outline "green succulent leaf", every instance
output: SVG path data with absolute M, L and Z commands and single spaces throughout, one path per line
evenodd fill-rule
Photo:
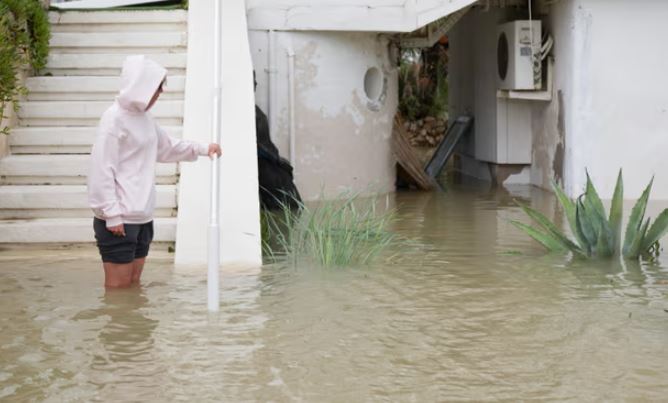
M 585 214 L 595 229 L 597 239 L 596 242 L 596 255 L 600 257 L 609 257 L 613 255 L 613 234 L 610 225 L 605 216 L 598 208 L 590 205 L 585 210 Z
M 613 246 L 614 240 L 613 233 L 604 217 L 599 217 L 599 229 L 597 242 L 596 249 L 596 255 L 600 257 L 609 257 L 613 256 L 614 252 Z
M 643 192 L 641 196 L 633 207 L 626 229 L 623 250 L 623 255 L 628 257 L 633 244 L 637 238 L 643 222 L 646 209 L 654 179 L 652 179 Z
M 563 247 L 563 249 L 571 251 L 578 254 L 582 254 L 582 250 L 559 230 L 557 228 L 548 218 L 538 211 L 533 209 L 518 202 L 518 204 L 523 210 L 529 216 L 537 223 L 546 230 L 546 232 L 557 240 Z
M 647 253 L 649 249 L 665 235 L 668 233 L 668 209 L 664 209 L 659 215 L 649 229 L 645 237 L 641 246 L 641 253 Z
M 609 223 L 613 238 L 612 241 L 612 247 L 614 255 L 619 255 L 621 252 L 621 235 L 623 211 L 623 187 L 622 170 L 620 169 L 612 199 L 609 217 Z
M 570 227 L 571 231 L 575 237 L 579 245 L 582 249 L 586 249 L 587 244 L 586 239 L 584 239 L 581 233 L 577 230 L 576 213 L 576 206 L 575 201 L 571 199 L 567 196 L 563 190 L 556 182 L 557 181 L 552 181 L 552 187 L 563 209 Z
M 641 226 L 639 231 L 636 232 L 635 237 L 631 243 L 629 249 L 624 253 L 624 257 L 628 259 L 637 259 L 643 251 L 642 249 L 643 241 L 647 232 L 650 223 L 650 219 L 647 219 Z
M 576 212 L 578 229 L 586 241 L 588 255 L 594 250 L 598 240 L 598 236 L 594 224 L 590 219 L 591 217 L 581 197 L 576 201 Z
M 551 235 L 544 233 L 537 229 L 521 222 L 517 221 L 510 221 L 514 226 L 523 231 L 533 239 L 538 242 L 550 252 L 562 252 L 566 251 L 562 243 L 557 239 Z
M 606 216 L 605 209 L 601 200 L 592 182 L 588 172 L 586 173 L 587 179 L 585 198 L 585 202 L 588 208 L 597 214 L 604 217 Z

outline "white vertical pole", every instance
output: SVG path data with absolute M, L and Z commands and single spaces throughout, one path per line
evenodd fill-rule
M 212 312 L 219 310 L 219 279 L 220 245 L 219 210 L 219 159 L 214 156 L 211 165 L 211 187 L 209 238 L 209 253 L 207 283 L 208 295 L 207 302 L 208 310 Z M 221 0 L 214 0 L 214 28 L 214 86 L 213 101 L 211 142 L 220 144 L 222 91 L 221 84 L 222 66 L 221 43 L 222 30 L 221 21 L 222 17 L 221 8 Z

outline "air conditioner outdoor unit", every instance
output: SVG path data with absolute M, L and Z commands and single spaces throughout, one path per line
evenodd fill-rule
M 504 90 L 540 90 L 542 86 L 541 38 L 541 21 L 518 20 L 500 25 L 498 29 L 497 54 L 498 88 Z

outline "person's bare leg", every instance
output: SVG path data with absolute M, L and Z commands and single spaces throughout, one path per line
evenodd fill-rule
M 136 259 L 131 263 L 133 264 L 132 279 L 132 283 L 139 283 L 140 279 L 143 269 L 146 258 L 146 257 L 142 258 L 138 258 Z
M 134 265 L 133 263 L 119 264 L 108 262 L 103 262 L 103 265 L 105 273 L 105 287 L 112 288 L 125 288 L 131 286 Z

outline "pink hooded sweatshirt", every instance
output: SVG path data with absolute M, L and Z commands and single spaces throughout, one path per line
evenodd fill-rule
M 158 125 L 146 109 L 153 95 L 166 76 L 166 69 L 143 56 L 129 56 L 124 63 L 121 76 L 121 89 L 114 104 L 104 112 L 101 118 L 95 143 L 92 150 L 90 168 L 88 178 L 88 195 L 89 203 L 96 217 L 106 221 L 106 227 L 112 227 L 121 224 L 142 224 L 152 221 L 155 204 L 155 170 L 156 162 L 194 161 L 200 156 L 207 155 L 208 145 L 177 139 L 169 136 Z

